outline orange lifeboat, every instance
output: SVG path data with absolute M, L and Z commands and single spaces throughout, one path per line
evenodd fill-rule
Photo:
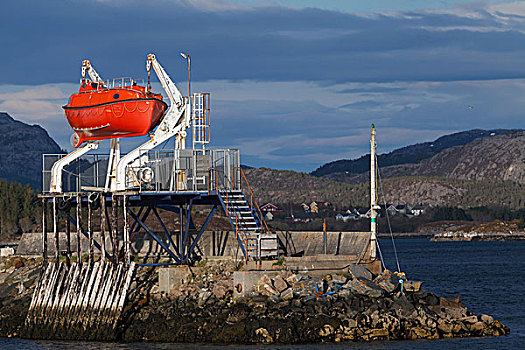
M 112 83 L 113 87 L 108 87 L 109 83 L 98 83 L 83 79 L 78 93 L 71 95 L 68 104 L 63 107 L 67 119 L 74 132 L 73 146 L 77 147 L 86 141 L 90 141 L 125 137 L 142 136 L 153 130 L 160 122 L 168 107 L 160 94 L 156 94 L 146 90 L 144 86 L 137 85 L 134 80 L 127 78 L 118 80 L 121 86 L 115 87 L 115 79 Z

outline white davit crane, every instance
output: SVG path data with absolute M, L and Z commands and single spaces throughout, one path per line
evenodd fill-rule
M 96 71 L 91 65 L 90 61 L 88 60 L 83 60 L 82 63 L 82 71 L 81 69 L 82 78 L 85 79 L 87 73 L 93 82 L 100 83 L 104 82 L 103 81 L 99 74 Z
M 122 191 L 126 190 L 126 177 L 128 166 L 140 165 L 141 161 L 147 161 L 147 152 L 175 135 L 175 149 L 185 149 L 186 129 L 190 128 L 190 115 L 189 104 L 185 104 L 184 98 L 169 76 L 157 60 L 154 54 L 148 54 L 146 66 L 149 77 L 152 66 L 157 75 L 171 103 L 166 113 L 161 122 L 154 132 L 150 136 L 150 140 L 136 148 L 120 159 L 117 165 L 116 181 L 111 186 L 111 191 Z M 147 89 L 149 89 L 149 80 Z
M 69 165 L 72 162 L 90 151 L 98 148 L 100 141 L 90 141 L 68 154 L 54 163 L 51 170 L 50 191 L 52 193 L 62 193 L 62 172 L 65 166 Z M 93 82 L 102 83 L 103 81 L 101 77 L 91 65 L 90 60 L 83 60 L 82 62 L 81 75 L 84 80 L 87 72 Z

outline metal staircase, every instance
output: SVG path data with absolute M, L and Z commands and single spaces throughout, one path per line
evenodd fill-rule
M 237 239 L 244 253 L 246 259 L 258 259 L 262 256 L 260 240 L 262 232 L 262 229 L 260 221 L 256 214 L 252 210 L 244 194 L 241 190 L 230 190 L 228 191 L 222 191 L 221 196 L 223 203 L 224 209 L 236 234 Z

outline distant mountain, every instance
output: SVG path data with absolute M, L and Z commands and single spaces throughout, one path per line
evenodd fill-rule
M 35 189 L 41 189 L 42 185 L 42 153 L 63 153 L 57 143 L 48 135 L 47 131 L 37 125 L 29 125 L 19 121 L 14 120 L 9 114 L 0 112 L 0 179 L 4 179 L 8 181 L 16 181 L 25 184 L 29 184 Z
M 385 154 L 378 155 L 378 164 L 383 167 L 406 164 L 416 164 L 437 154 L 446 149 L 467 144 L 477 139 L 506 134 L 513 131 L 501 129 L 489 130 L 474 129 L 474 130 L 465 131 L 443 136 L 432 142 L 428 142 L 420 143 L 404 147 Z M 341 173 L 352 175 L 362 174 L 370 170 L 370 155 L 368 154 L 357 159 L 351 160 L 340 160 L 326 163 L 310 174 L 318 177 L 332 174 Z
M 517 130 L 507 130 L 499 133 L 491 132 L 492 136 L 477 138 L 467 144 L 446 148 L 429 158 L 424 159 L 417 163 L 410 163 L 387 166 L 379 160 L 380 174 L 383 178 L 410 176 L 441 177 L 456 179 L 477 180 L 494 180 L 513 181 L 525 185 L 525 131 Z M 369 182 L 369 170 L 365 172 L 357 174 L 342 172 L 335 172 L 322 176 L 327 179 L 349 183 Z

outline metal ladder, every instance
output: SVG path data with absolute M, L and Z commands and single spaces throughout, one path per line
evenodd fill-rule
M 244 247 L 245 255 L 246 259 L 258 259 L 261 257 L 260 244 L 262 229 L 260 221 L 256 214 L 252 210 L 244 194 L 241 190 L 228 190 L 226 191 L 221 191 L 221 195 L 224 205 L 224 210 L 228 217 L 231 224 L 235 231 L 240 244 Z

